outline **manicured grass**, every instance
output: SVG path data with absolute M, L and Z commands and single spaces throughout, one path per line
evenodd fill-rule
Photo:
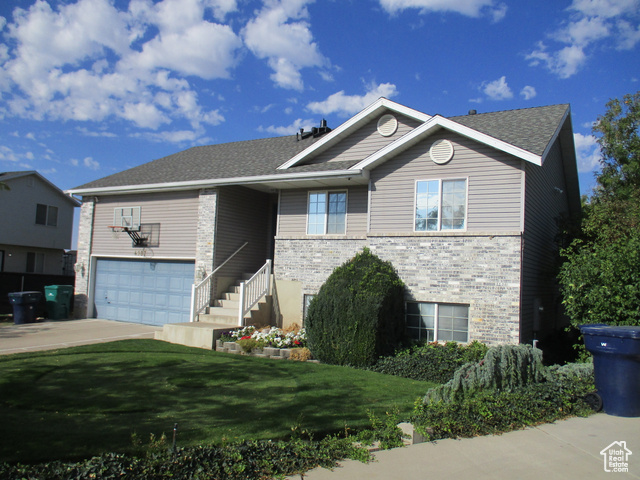
M 107 451 L 130 452 L 134 450 L 132 433 L 147 444 L 151 433 L 158 437 L 164 432 L 171 444 L 174 423 L 178 424 L 178 446 L 200 445 L 239 440 L 286 438 L 295 425 L 319 435 L 348 428 L 359 429 L 370 426 L 367 414 L 369 410 L 380 416 L 397 407 L 401 415 L 408 416 L 416 398 L 422 396 L 432 384 L 350 368 L 225 354 L 149 340 L 130 340 L 29 354 L 20 354 L 0 357 L 0 421 L 3 439 L 0 443 L 0 461 L 34 461 L 83 457 Z

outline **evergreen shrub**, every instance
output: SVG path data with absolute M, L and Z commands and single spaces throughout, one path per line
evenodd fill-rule
M 445 402 L 459 401 L 472 395 L 479 391 L 484 390 L 512 391 L 517 388 L 528 384 L 542 381 L 544 376 L 544 369 L 541 351 L 529 345 L 499 345 L 488 350 L 484 358 L 479 362 L 475 363 L 471 362 L 464 365 L 457 370 L 452 379 L 445 384 L 428 391 L 424 399 L 424 403 Z
M 477 340 L 467 345 L 450 342 L 443 344 L 435 342 L 414 346 L 399 352 L 395 356 L 382 357 L 373 365 L 369 369 L 377 372 L 417 380 L 444 383 L 450 380 L 458 368 L 467 362 L 480 362 L 489 348 Z
M 310 304 L 305 324 L 307 334 L 308 346 L 314 357 L 324 363 L 355 366 L 359 367 L 371 365 L 379 356 L 392 354 L 404 339 L 404 285 L 390 262 L 384 262 L 366 248 L 352 259 L 337 267 L 322 286 Z

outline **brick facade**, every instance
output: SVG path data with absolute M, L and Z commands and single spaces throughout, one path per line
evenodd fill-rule
M 315 294 L 334 268 L 351 258 L 366 245 L 382 259 L 391 262 L 406 285 L 408 301 L 418 301 L 467 304 L 470 308 L 469 339 L 481 341 L 488 344 L 519 343 L 519 333 L 521 280 L 521 237 L 517 235 L 484 235 L 461 234 L 449 236 L 379 236 L 336 238 L 277 238 L 274 267 L 276 279 L 301 281 L 303 294 Z

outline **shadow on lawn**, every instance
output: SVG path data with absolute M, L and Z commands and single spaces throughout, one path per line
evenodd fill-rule
M 178 423 L 178 444 L 182 446 L 248 439 L 285 438 L 296 425 L 315 432 L 340 431 L 347 424 L 365 426 L 368 408 L 390 408 L 391 402 L 368 383 L 367 375 L 379 375 L 344 368 L 234 356 L 190 349 L 169 348 L 143 352 L 129 351 L 119 352 L 92 346 L 73 349 L 74 353 L 47 354 L 5 359 L 0 365 L 0 384 L 4 392 L 0 417 L 5 437 L 0 448 L 0 461 L 29 461 L 81 457 L 105 451 L 127 452 L 133 449 L 131 436 L 134 432 L 145 443 L 152 432 L 157 438 L 165 432 L 170 444 L 174 423 Z

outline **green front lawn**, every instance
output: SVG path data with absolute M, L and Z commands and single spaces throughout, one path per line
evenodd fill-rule
M 382 417 L 397 406 L 402 416 L 409 417 L 415 398 L 423 396 L 433 384 L 350 368 L 225 354 L 149 340 L 131 340 L 29 354 L 19 354 L 0 357 L 0 423 L 3 437 L 0 443 L 0 461 L 34 461 L 83 457 L 106 451 L 130 452 L 134 450 L 133 434 L 147 444 L 152 433 L 157 438 L 164 433 L 171 444 L 174 423 L 178 424 L 178 446 L 213 444 L 242 439 L 285 439 L 295 425 L 320 435 L 345 429 L 361 429 L 369 426 L 368 410 Z

